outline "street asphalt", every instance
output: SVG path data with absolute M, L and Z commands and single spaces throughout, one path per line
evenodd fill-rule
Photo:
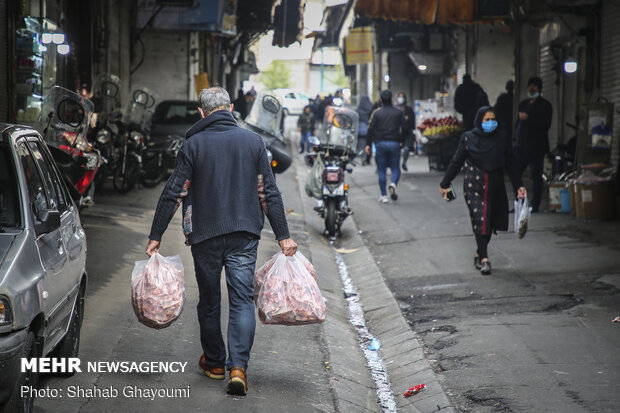
M 356 168 L 347 178 L 351 184 L 350 203 L 356 214 L 345 221 L 342 237 L 330 243 L 322 234 L 323 224 L 303 190 L 307 168 L 297 156 L 291 169 L 278 177 L 292 236 L 316 267 L 319 286 L 326 300 L 328 315 L 325 324 L 293 327 L 258 325 L 248 373 L 250 391 L 245 398 L 225 395 L 225 381 L 214 381 L 202 375 L 196 365 L 201 352 L 195 308 L 197 292 L 190 249 L 184 245 L 179 213 L 175 216 L 162 242 L 162 255 L 181 255 L 185 268 L 187 300 L 182 317 L 165 330 L 152 330 L 138 322 L 130 305 L 130 279 L 134 261 L 145 259 L 144 250 L 156 202 L 163 185 L 153 189 L 138 188 L 125 196 L 114 193 L 110 185 L 95 197 L 97 204 L 81 214 L 88 238 L 88 287 L 80 353 L 81 361 L 187 361 L 184 373 L 78 373 L 70 378 L 43 377 L 39 387 L 65 390 L 72 385 L 102 388 L 133 386 L 144 388 L 190 389 L 190 397 L 174 398 L 38 397 L 34 412 L 171 412 L 186 411 L 231 412 L 542 412 L 612 412 L 620 403 L 617 387 L 620 377 L 620 325 L 609 322 L 620 313 L 619 221 L 582 223 L 566 215 L 541 213 L 533 217 L 530 231 L 522 241 L 507 232 L 492 240 L 490 252 L 495 271 L 490 277 L 482 277 L 472 266 L 474 243 L 460 189 L 457 201 L 445 204 L 436 190 L 441 175 L 427 170 L 425 158 L 410 158 L 410 172 L 403 174 L 397 203 L 377 204 L 378 190 L 374 165 Z M 398 407 L 383 407 L 364 354 L 370 344 L 359 333 L 359 327 L 352 324 L 341 276 L 344 270 L 349 276 L 364 311 L 366 328 L 382 343 L 378 352 L 390 381 L 388 391 Z M 258 267 L 279 249 L 267 224 L 259 248 Z M 409 398 L 402 397 L 406 389 L 424 383 L 427 389 Z M 223 276 L 222 320 L 227 320 L 227 298 Z

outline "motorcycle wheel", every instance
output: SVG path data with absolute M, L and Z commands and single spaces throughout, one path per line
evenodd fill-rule
M 107 179 L 109 173 L 107 164 L 102 164 L 104 165 L 101 165 L 95 177 L 95 189 L 96 191 L 100 191 L 103 187 Z
M 328 235 L 332 236 L 336 235 L 338 231 L 337 222 L 337 213 L 336 209 L 337 201 L 336 199 L 329 199 L 326 204 L 325 227 L 326 231 Z
M 165 179 L 167 172 L 166 168 L 158 166 L 158 159 L 154 158 L 146 162 L 143 167 L 143 171 L 141 172 L 140 181 L 143 186 L 147 188 L 152 188 L 156 186 Z
M 140 175 L 140 166 L 136 158 L 132 156 L 128 156 L 125 163 L 125 172 L 126 173 L 122 174 L 122 162 L 120 162 L 115 171 L 114 175 L 113 184 L 115 188 L 119 193 L 124 194 L 130 191 L 134 187 L 138 180 Z

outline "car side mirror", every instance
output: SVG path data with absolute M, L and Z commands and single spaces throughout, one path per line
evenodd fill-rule
M 320 140 L 315 136 L 312 136 L 308 137 L 308 142 L 312 145 L 316 146 L 320 146 Z
M 46 209 L 41 211 L 37 214 L 38 222 L 35 223 L 35 231 L 37 235 L 39 234 L 48 233 L 60 227 L 61 221 L 60 216 L 60 212 L 57 210 L 50 210 Z

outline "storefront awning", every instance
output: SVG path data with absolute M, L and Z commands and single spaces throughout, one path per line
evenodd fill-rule
M 392 0 L 358 0 L 356 6 L 356 13 L 365 17 L 395 20 L 403 20 L 415 23 L 428 24 L 453 24 L 472 23 L 485 19 L 494 19 L 508 13 L 509 5 L 508 0 L 418 0 L 414 1 Z

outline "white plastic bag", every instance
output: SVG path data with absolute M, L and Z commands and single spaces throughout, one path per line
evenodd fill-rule
M 514 201 L 514 229 L 519 238 L 523 238 L 527 231 L 532 209 L 528 203 L 527 196 L 522 199 L 518 199 Z
M 164 257 L 158 253 L 154 253 L 149 259 L 136 262 L 132 274 L 131 284 L 132 290 L 132 306 L 139 321 L 149 327 L 159 329 L 167 327 L 179 317 L 182 311 L 185 300 L 184 270 L 180 256 Z
M 260 321 L 265 324 L 298 325 L 324 322 L 326 316 L 326 307 L 318 286 L 315 280 L 316 274 L 313 265 L 298 251 L 294 256 L 288 257 L 281 252 L 275 255 L 264 265 L 255 272 L 255 301 L 258 309 Z

